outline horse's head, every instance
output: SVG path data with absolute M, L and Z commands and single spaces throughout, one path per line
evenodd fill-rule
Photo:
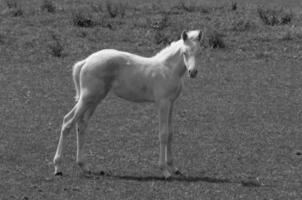
M 195 30 L 193 31 L 188 31 L 190 32 L 184 31 L 182 33 L 181 38 L 183 41 L 183 46 L 182 51 L 184 62 L 185 65 L 191 78 L 195 78 L 197 74 L 196 57 L 199 54 L 201 47 L 200 43 L 203 38 L 203 34 L 201 30 Z

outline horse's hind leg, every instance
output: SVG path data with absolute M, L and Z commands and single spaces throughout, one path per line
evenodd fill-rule
M 77 156 L 76 161 L 77 163 L 84 172 L 89 172 L 89 168 L 86 163 L 85 160 L 84 147 L 85 139 L 85 135 L 86 135 L 85 131 L 88 125 L 89 120 L 93 114 L 97 106 L 100 102 L 107 94 L 109 90 L 109 87 L 105 87 L 106 85 L 107 84 L 102 81 L 98 81 L 100 80 L 90 78 L 89 81 L 86 81 L 86 88 L 90 88 L 81 93 L 80 102 L 81 100 L 81 106 L 83 107 L 83 111 L 79 117 L 78 121 L 77 122 Z
M 64 144 L 66 137 L 69 133 L 72 128 L 77 121 L 85 111 L 87 106 L 84 105 L 80 102 L 78 102 L 70 112 L 66 115 L 64 117 L 62 126 L 59 140 L 55 156 L 54 157 L 54 161 L 53 159 L 55 170 L 55 175 L 62 175 L 61 169 L 62 155 Z
M 79 120 L 77 124 L 77 157 L 76 159 L 77 163 L 84 172 L 89 172 L 89 168 L 86 164 L 84 156 L 84 148 L 83 148 L 85 140 L 85 131 L 88 125 L 88 122 L 92 115 L 97 105 L 97 101 L 96 103 L 92 103 L 88 104 L 88 108 L 84 114 Z
M 61 169 L 62 155 L 64 143 L 66 137 L 70 131 L 73 126 L 74 122 L 74 114 L 77 107 L 78 106 L 74 106 L 74 107 L 69 113 L 64 116 L 59 140 L 55 155 L 53 160 L 55 168 L 55 175 L 62 175 Z

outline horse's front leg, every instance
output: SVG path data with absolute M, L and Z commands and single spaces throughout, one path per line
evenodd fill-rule
M 178 175 L 182 173 L 174 166 L 173 160 L 172 147 L 173 134 L 172 125 L 172 116 L 173 106 L 173 102 L 172 102 L 169 110 L 168 123 L 168 140 L 167 147 L 166 158 L 168 166 L 171 170 L 173 173 Z
M 172 102 L 169 100 L 161 100 L 159 104 L 159 135 L 160 145 L 159 162 L 159 166 L 161 169 L 165 178 L 167 179 L 167 178 L 171 177 L 171 174 L 168 169 L 167 156 L 168 145 L 169 137 L 169 114 L 172 106 Z

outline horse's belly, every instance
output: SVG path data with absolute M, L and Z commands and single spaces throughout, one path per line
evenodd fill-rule
M 151 87 L 145 83 L 125 82 L 115 82 L 112 87 L 113 92 L 119 97 L 125 99 L 129 101 L 138 102 L 150 102 L 154 101 L 154 97 L 153 92 Z

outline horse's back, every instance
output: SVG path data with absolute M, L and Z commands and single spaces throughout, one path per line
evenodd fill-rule
M 154 67 L 152 63 L 146 58 L 129 53 L 121 51 L 110 49 L 104 49 L 93 54 L 87 57 L 85 61 L 86 61 L 81 72 L 81 79 L 82 89 L 96 90 L 95 91 L 96 94 L 98 90 L 101 90 L 101 93 L 108 92 L 111 88 L 116 95 L 129 100 L 136 101 L 145 101 L 143 100 L 152 101 L 153 99 L 153 95 L 152 93 L 153 87 L 150 73 Z

